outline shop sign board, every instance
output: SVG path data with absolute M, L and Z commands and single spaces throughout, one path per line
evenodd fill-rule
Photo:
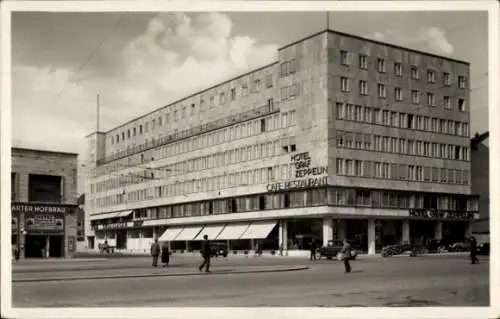
M 107 230 L 120 229 L 124 229 L 128 227 L 128 223 L 126 222 L 117 222 L 119 223 L 114 223 L 98 225 L 103 227 L 102 228 L 102 229 Z
M 271 183 L 266 186 L 268 192 L 277 192 L 283 190 L 288 190 L 306 188 L 310 188 L 324 186 L 328 184 L 328 176 L 323 176 L 328 174 L 328 168 L 323 166 L 315 167 L 311 167 L 311 158 L 309 152 L 303 152 L 291 156 L 291 161 L 295 167 L 295 179 L 293 180 L 283 182 Z
M 64 233 L 64 219 L 65 215 L 60 213 L 53 213 L 49 214 L 39 213 L 25 213 L 25 230 L 29 233 L 48 233 L 52 234 L 57 233 Z
M 416 209 L 410 209 L 410 218 L 419 218 L 437 220 L 470 220 L 474 219 L 474 211 L 446 211 L 438 210 Z
M 12 213 L 17 213 L 21 212 L 28 213 L 38 213 L 53 214 L 51 213 L 66 214 L 71 213 L 74 208 L 72 205 L 57 205 L 43 204 L 21 203 L 14 203 L 11 205 Z

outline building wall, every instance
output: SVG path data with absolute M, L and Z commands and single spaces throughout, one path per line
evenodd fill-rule
M 28 202 L 29 198 L 29 174 L 36 174 L 62 176 L 63 192 L 60 204 L 73 205 L 77 205 L 77 195 L 76 191 L 77 185 L 77 154 L 54 152 L 28 149 L 12 148 L 12 172 L 16 175 L 15 186 L 16 195 L 13 201 L 18 202 Z M 76 212 L 65 215 L 64 255 L 70 257 L 73 244 L 76 248 L 77 236 L 77 220 Z M 24 213 L 19 213 L 19 224 L 24 226 L 25 220 Z M 24 237 L 19 241 L 24 246 Z
M 483 143 L 479 143 L 477 146 L 477 149 L 472 152 L 472 192 L 480 196 L 479 200 L 480 208 L 480 219 L 489 219 L 489 165 L 490 167 L 489 158 L 489 147 Z
M 12 172 L 16 173 L 17 185 L 17 197 L 14 201 L 27 202 L 29 194 L 29 174 L 37 174 L 61 176 L 63 180 L 63 191 L 62 204 L 72 204 L 76 205 L 77 199 L 76 186 L 77 188 L 77 169 L 76 154 L 71 154 L 52 152 L 48 152 L 33 150 L 20 149 L 12 148 Z
M 267 185 L 271 182 L 290 180 L 296 175 L 290 155 L 308 152 L 313 166 L 328 166 L 328 183 L 332 185 L 358 187 L 396 189 L 457 194 L 470 194 L 469 111 L 457 111 L 457 98 L 463 98 L 468 103 L 469 66 L 466 64 L 339 34 L 325 32 L 280 48 L 277 62 L 198 93 L 99 135 L 106 146 L 91 154 L 90 161 L 101 160 L 88 184 L 86 200 L 87 212 L 93 214 L 267 192 Z M 338 131 L 438 142 L 446 146 L 453 144 L 461 147 L 460 160 L 430 156 L 405 155 L 377 150 L 357 150 L 337 146 Z M 465 179 L 466 183 L 407 181 L 354 176 L 348 176 L 337 171 L 338 158 L 373 162 L 377 161 L 443 169 L 453 168 L 452 175 Z M 432 117 L 446 119 L 445 123 L 462 128 L 456 133 L 450 134 L 414 127 L 407 129 L 391 127 L 375 119 L 376 124 L 337 119 L 337 103 L 349 104 L 412 115 L 428 119 L 429 125 Z M 254 154 L 260 151 L 272 141 L 273 155 L 200 167 L 195 166 L 199 157 L 210 157 L 236 148 Z M 264 115 L 257 119 L 224 122 L 226 117 L 265 107 Z M 208 133 L 185 132 L 217 120 L 222 121 Z M 250 126 L 255 130 L 252 134 L 226 139 L 237 128 Z M 418 66 L 421 80 L 409 80 L 410 66 Z M 360 53 L 368 56 L 368 71 L 358 68 Z M 365 80 L 369 86 L 367 96 L 359 94 L 358 80 Z M 401 77 L 393 76 L 393 66 L 395 61 L 402 62 L 403 72 Z M 343 92 L 340 83 L 342 77 L 350 78 L 351 83 L 349 92 Z M 386 72 L 376 72 L 377 58 L 385 58 Z M 210 136 L 220 133 L 226 138 L 221 141 L 207 145 Z M 341 65 L 340 50 L 348 51 L 349 66 Z M 386 97 L 382 99 L 377 96 L 379 82 L 386 85 Z M 419 90 L 420 105 L 413 104 L 410 90 Z M 427 91 L 436 93 L 434 106 L 427 106 Z M 427 83 L 427 68 L 435 71 L 435 83 Z M 403 90 L 403 101 L 396 101 L 394 91 L 397 86 Z M 443 86 L 443 72 L 450 72 L 450 86 Z M 465 89 L 457 88 L 458 75 L 465 77 Z M 450 109 L 445 109 L 442 101 L 445 95 L 451 97 Z M 213 176 L 222 177 L 223 184 L 208 183 Z M 88 138 L 90 149 L 95 148 L 95 136 L 91 134 Z M 172 133 L 177 142 L 163 143 Z M 238 183 L 226 178 L 235 173 Z M 273 177 L 264 176 L 270 166 Z M 262 130 L 261 119 L 265 119 L 266 129 Z M 125 183 L 126 179 L 135 179 L 134 183 Z M 183 150 L 173 154 L 175 147 Z M 195 139 L 198 147 L 191 147 Z M 237 97 L 232 100 L 233 91 Z M 262 177 L 255 180 L 256 174 Z
M 468 82 L 469 76 L 469 68 L 467 64 L 419 53 L 411 52 L 391 46 L 333 33 L 328 38 L 329 63 L 328 67 L 329 107 L 329 158 L 330 178 L 335 180 L 335 185 L 355 186 L 371 188 L 379 187 L 381 180 L 370 176 L 358 177 L 337 173 L 336 158 L 356 160 L 364 162 L 375 162 L 395 164 L 457 169 L 470 176 L 470 166 L 469 131 L 470 114 L 468 108 L 463 112 L 458 109 L 457 98 L 463 98 L 468 104 L 469 98 Z M 425 156 L 406 155 L 400 148 L 400 139 L 440 143 L 448 145 L 460 145 L 464 160 L 455 160 L 439 158 L 431 152 Z M 384 178 L 384 188 L 470 194 L 470 182 L 466 185 L 455 185 L 406 181 Z M 457 122 L 464 132 L 458 135 L 432 132 L 431 118 Z M 389 145 L 389 150 L 376 149 L 375 136 L 380 136 L 382 144 L 384 137 L 397 139 L 396 151 Z M 414 128 L 410 129 L 397 127 L 401 114 L 414 116 Z M 368 137 L 371 144 L 371 150 L 366 150 L 364 146 L 355 146 L 359 136 L 364 141 Z M 348 103 L 362 112 L 353 119 L 347 113 Z M 383 122 L 382 114 L 388 110 L 389 120 L 392 114 L 396 115 L 396 123 Z M 428 118 L 429 128 L 417 129 L 417 115 L 423 121 Z M 435 93 L 436 105 L 431 107 L 427 102 L 427 92 Z M 411 66 L 418 67 L 420 80 L 411 80 Z M 458 88 L 457 80 L 459 75 L 466 77 L 466 89 Z M 344 145 L 347 139 L 352 140 L 352 147 L 345 146 L 339 147 L 338 140 L 342 135 Z M 426 70 L 433 70 L 435 74 L 435 83 L 429 83 Z M 444 71 L 451 75 L 450 86 L 443 86 Z M 443 105 L 444 96 L 451 97 L 451 109 L 446 109 Z M 386 93 L 384 98 L 379 97 L 378 84 L 384 84 Z M 395 63 L 401 63 L 402 69 L 401 76 L 395 76 Z M 360 55 L 367 57 L 367 69 L 360 67 Z M 385 72 L 379 72 L 377 59 L 382 59 L 385 64 Z M 419 91 L 419 103 L 415 104 L 412 98 L 412 90 Z M 360 81 L 366 81 L 368 93 L 362 94 Z M 341 86 L 342 77 L 348 80 L 350 88 L 346 90 Z M 368 106 L 372 123 L 366 123 L 365 110 Z M 396 100 L 395 88 L 401 88 L 402 100 Z M 341 51 L 347 51 L 347 62 L 342 60 Z M 377 109 L 381 112 L 379 116 L 375 116 Z M 339 119 L 339 111 L 344 119 Z M 375 166 L 370 166 L 372 172 Z

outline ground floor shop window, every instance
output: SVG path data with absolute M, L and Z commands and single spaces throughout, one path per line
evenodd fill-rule
M 368 236 L 367 238 L 368 230 L 368 221 L 360 219 L 359 220 L 355 219 L 349 219 L 345 221 L 345 234 L 347 239 L 353 243 L 353 245 L 362 251 L 368 251 Z
M 287 230 L 288 240 L 291 241 L 291 245 L 288 245 L 289 249 L 294 249 L 305 250 L 309 249 L 309 244 L 313 238 L 319 243 L 322 242 L 323 232 L 322 234 L 323 220 L 321 219 L 311 219 L 303 218 L 301 219 L 295 219 L 287 220 Z
M 436 221 L 416 220 L 410 220 L 410 240 L 412 244 L 424 244 L 430 240 L 435 239 L 435 229 Z

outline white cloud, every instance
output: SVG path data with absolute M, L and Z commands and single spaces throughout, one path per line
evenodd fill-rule
M 454 53 L 454 48 L 448 40 L 444 31 L 437 27 L 423 27 L 416 30 L 412 33 L 406 33 L 399 31 L 387 30 L 383 32 L 376 32 L 366 36 L 370 38 L 377 40 L 418 49 L 427 50 L 437 54 L 446 55 L 450 55 Z
M 254 39 L 247 37 L 231 36 L 232 23 L 225 14 L 212 13 L 196 15 L 191 18 L 182 13 L 168 14 L 162 13 L 151 19 L 145 32 L 130 41 L 121 51 L 117 52 L 115 62 L 119 67 L 121 76 L 115 78 L 95 76 L 90 64 L 87 70 L 82 70 L 78 75 L 78 79 L 68 83 L 73 70 L 55 68 L 51 65 L 29 66 L 13 65 L 13 142 L 15 146 L 51 149 L 63 151 L 78 152 L 85 158 L 85 136 L 95 129 L 96 94 L 101 93 L 101 128 L 107 129 L 209 85 L 222 81 L 253 68 L 272 62 L 276 59 L 277 47 L 273 45 L 258 45 Z M 55 98 L 60 91 L 62 95 Z M 54 48 L 60 51 L 65 48 Z

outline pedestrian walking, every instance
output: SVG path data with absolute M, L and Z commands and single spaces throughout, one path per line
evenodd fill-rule
M 169 262 L 170 258 L 170 254 L 168 244 L 169 243 L 165 241 L 162 247 L 161 252 L 161 261 L 164 265 L 162 266 L 167 267 L 168 267 Z
M 317 245 L 315 239 L 313 238 L 310 243 L 309 245 L 310 247 L 310 260 L 313 261 L 313 260 L 316 261 L 316 255 Z
M 208 240 L 208 236 L 206 234 L 203 236 L 204 240 L 201 245 L 201 252 L 203 260 L 203 263 L 198 267 L 200 272 L 201 270 L 202 272 L 203 267 L 205 267 L 205 272 L 210 272 L 210 265 L 211 251 L 210 244 Z
M 158 242 L 158 239 L 155 239 L 154 243 L 151 246 L 151 254 L 153 261 L 152 260 L 152 265 L 153 267 L 157 267 L 158 265 L 158 259 L 161 251 L 160 246 Z
M 344 264 L 345 269 L 345 273 L 350 273 L 351 271 L 351 267 L 349 261 L 351 258 L 351 250 L 352 250 L 351 246 L 347 240 L 348 239 L 344 239 L 343 243 L 343 247 L 341 251 L 342 255 L 342 259 Z
M 477 242 L 474 236 L 473 235 L 470 239 L 471 244 L 470 245 L 470 254 L 471 264 L 479 263 L 479 261 L 477 257 Z

